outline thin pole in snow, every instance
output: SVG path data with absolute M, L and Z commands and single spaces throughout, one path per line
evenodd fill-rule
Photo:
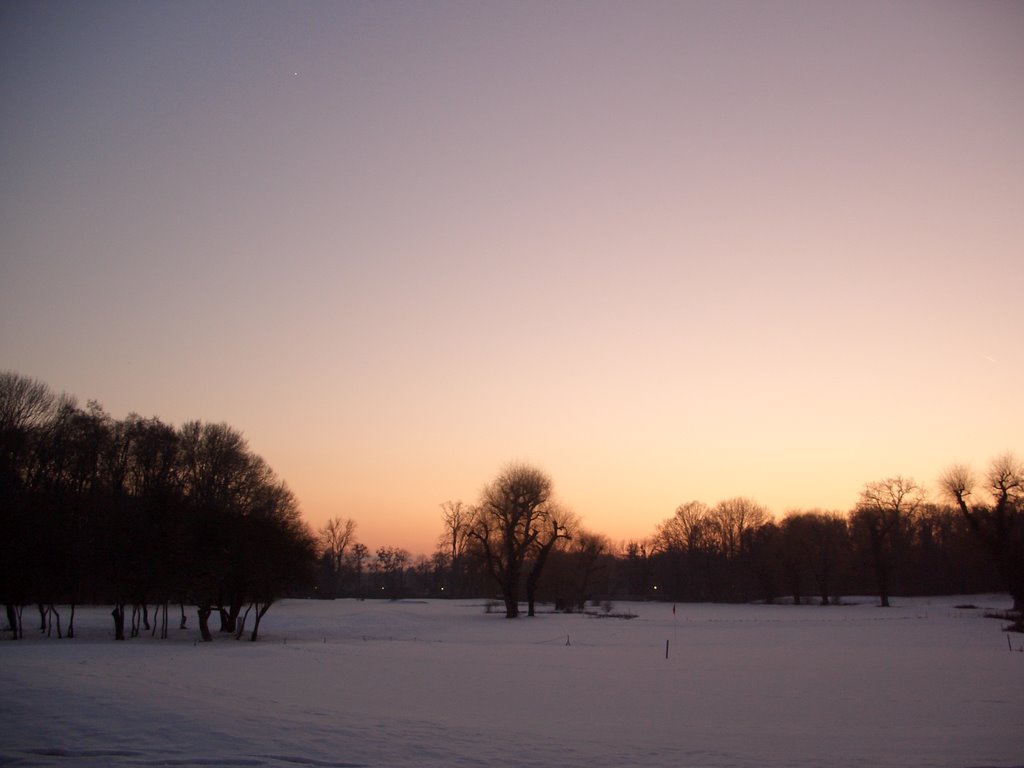
M 666 642 L 665 651 L 665 658 L 668 659 L 669 657 L 669 641 L 667 638 Z

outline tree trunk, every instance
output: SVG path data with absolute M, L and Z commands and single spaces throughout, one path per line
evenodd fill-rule
M 518 596 L 515 589 L 510 589 L 504 591 L 504 601 L 506 613 L 506 618 L 517 618 L 519 614 L 518 600 Z
M 888 572 L 884 565 L 880 564 L 878 567 L 878 579 L 879 585 L 880 607 L 890 607 L 889 595 Z
M 202 605 L 197 607 L 198 618 L 201 638 L 204 642 L 212 641 L 213 637 L 209 628 L 209 618 L 212 612 L 212 607 L 208 605 Z
M 124 626 L 125 618 L 123 604 L 116 604 L 111 612 L 114 621 L 115 633 L 115 640 L 125 640 Z
M 243 614 L 239 618 L 236 622 L 237 626 L 237 629 L 235 633 L 235 639 L 240 640 L 245 630 L 248 616 L 252 609 L 254 603 L 250 603 Z
M 74 626 L 75 612 L 76 606 L 74 602 L 72 602 L 70 608 L 70 615 L 69 619 L 68 630 L 66 636 L 69 640 L 74 638 Z
M 219 613 L 221 625 L 220 632 L 229 633 L 236 633 L 237 620 L 243 606 L 242 602 L 232 599 L 227 609 L 223 607 L 219 608 Z
M 56 618 L 57 635 L 59 640 L 63 638 L 61 627 L 60 615 L 53 604 L 50 604 L 47 609 L 47 637 L 52 636 L 53 622 L 54 618 Z
M 255 616 L 253 631 L 250 640 L 254 642 L 257 640 L 260 623 L 263 617 L 272 605 L 272 601 L 269 601 L 259 606 L 258 604 L 256 618 Z
M 535 616 L 535 596 L 540 576 L 546 563 L 546 560 L 558 537 L 557 529 L 553 532 L 551 540 L 541 547 L 527 577 L 526 584 L 528 604 L 528 616 L 531 617 Z

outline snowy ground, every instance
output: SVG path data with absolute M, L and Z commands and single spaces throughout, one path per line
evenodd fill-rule
M 484 612 L 482 601 L 426 602 L 288 601 L 274 606 L 264 621 L 264 639 L 256 644 L 219 638 L 211 644 L 196 643 L 195 623 L 166 642 L 144 637 L 114 643 L 108 609 L 79 609 L 75 641 L 34 636 L 0 643 L 0 766 L 588 766 L 1024 766 L 1024 653 L 1011 652 L 999 620 L 982 618 L 983 608 L 1006 609 L 1010 601 L 1001 595 L 963 598 L 900 599 L 888 610 L 865 604 L 834 607 L 683 605 L 617 603 L 615 610 L 639 614 L 630 620 L 549 613 L 513 621 Z M 1024 635 L 1011 635 L 1014 650 L 1024 646 Z

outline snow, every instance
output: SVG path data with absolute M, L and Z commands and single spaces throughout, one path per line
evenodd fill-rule
M 614 611 L 638 614 L 632 619 L 546 613 L 509 622 L 477 601 L 283 601 L 266 614 L 261 642 L 252 643 L 219 637 L 212 643 L 197 642 L 196 620 L 164 642 L 147 636 L 114 643 L 108 608 L 78 608 L 74 641 L 26 633 L 25 641 L 0 643 L 0 766 L 588 766 L 1024 766 L 1024 653 L 1011 652 L 999 620 L 983 617 L 984 610 L 1008 608 L 1006 596 L 898 599 L 892 608 L 880 609 L 870 600 L 843 606 L 691 605 L 617 603 Z M 1014 651 L 1024 645 L 1024 636 L 1010 635 Z

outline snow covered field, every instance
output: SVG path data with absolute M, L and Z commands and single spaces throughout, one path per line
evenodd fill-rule
M 40 637 L 27 630 L 25 641 L 0 643 L 0 766 L 588 766 L 1024 766 L 1024 653 L 1010 652 L 999 620 L 982 618 L 982 608 L 1007 609 L 1004 595 L 963 598 L 898 599 L 890 610 L 865 603 L 838 607 L 680 604 L 616 604 L 615 610 L 638 614 L 631 620 L 548 613 L 512 621 L 484 612 L 482 601 L 423 602 L 287 601 L 274 606 L 264 620 L 262 641 L 196 643 L 195 620 L 163 642 L 146 636 L 114 643 L 108 608 L 79 609 L 74 641 Z M 1014 650 L 1024 645 L 1024 636 L 1011 635 Z

